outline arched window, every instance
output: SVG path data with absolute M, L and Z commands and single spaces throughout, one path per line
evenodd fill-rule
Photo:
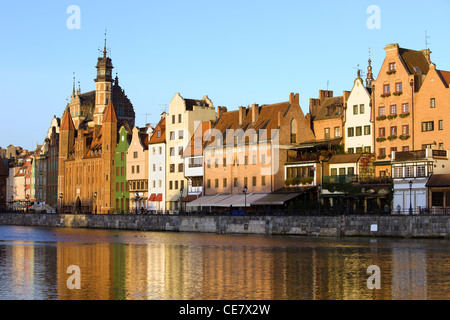
M 124 161 L 124 154 L 122 151 L 121 156 L 121 161 Z
M 296 119 L 292 119 L 291 121 L 290 128 L 291 143 L 297 143 L 296 137 L 297 135 L 297 124 Z

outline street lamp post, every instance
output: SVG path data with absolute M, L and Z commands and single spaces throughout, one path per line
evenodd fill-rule
M 182 215 L 183 211 L 182 204 L 183 191 L 184 191 L 182 187 L 180 190 L 180 212 Z
M 63 193 L 60 193 L 59 197 L 60 201 L 60 212 L 63 214 L 64 213 L 62 200 L 63 198 Z
M 412 187 L 413 181 L 411 180 L 409 181 L 410 197 L 410 203 L 409 214 L 412 215 Z
M 245 185 L 243 190 L 245 202 L 244 205 L 245 215 L 246 213 L 246 195 L 248 188 L 247 190 L 247 185 L 246 187 Z
M 135 194 L 135 213 L 138 214 L 138 210 L 137 206 L 138 206 L 139 193 L 136 191 Z
M 96 205 L 97 192 L 95 192 L 93 196 L 94 200 L 94 202 L 95 210 L 92 210 L 96 213 L 94 214 L 97 214 L 97 203 Z

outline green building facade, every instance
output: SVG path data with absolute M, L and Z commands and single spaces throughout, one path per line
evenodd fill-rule
M 129 213 L 129 204 L 130 194 L 127 182 L 126 175 L 126 165 L 127 151 L 129 147 L 131 140 L 131 130 L 126 126 L 122 126 L 119 131 L 119 138 L 118 143 L 116 148 L 115 161 L 115 203 L 114 207 L 117 214 L 125 214 Z

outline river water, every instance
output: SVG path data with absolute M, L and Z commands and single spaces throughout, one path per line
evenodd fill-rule
M 232 300 L 236 299 L 263 300 L 344 300 L 348 299 L 367 300 L 450 299 L 450 240 L 434 239 L 350 238 L 227 235 L 183 233 L 143 232 L 105 230 L 50 228 L 13 226 L 0 226 L 0 300 L 24 299 L 29 300 L 146 300 Z M 367 272 L 370 266 L 379 266 L 379 272 Z M 69 285 L 77 283 L 81 287 L 73 289 Z M 67 269 L 71 266 L 77 266 L 79 270 Z M 377 278 L 379 286 L 373 288 Z

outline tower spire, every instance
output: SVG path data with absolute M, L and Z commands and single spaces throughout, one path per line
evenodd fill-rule
M 367 71 L 366 83 L 366 87 L 370 88 L 371 86 L 371 84 L 374 79 L 373 80 L 373 75 L 371 63 L 371 51 L 369 46 L 369 55 Z
M 76 96 L 75 95 L 75 72 L 73 72 L 73 88 L 72 97 Z
M 103 54 L 103 58 L 106 58 L 107 52 L 106 46 L 107 36 L 107 29 L 105 29 L 105 38 L 104 47 Z

